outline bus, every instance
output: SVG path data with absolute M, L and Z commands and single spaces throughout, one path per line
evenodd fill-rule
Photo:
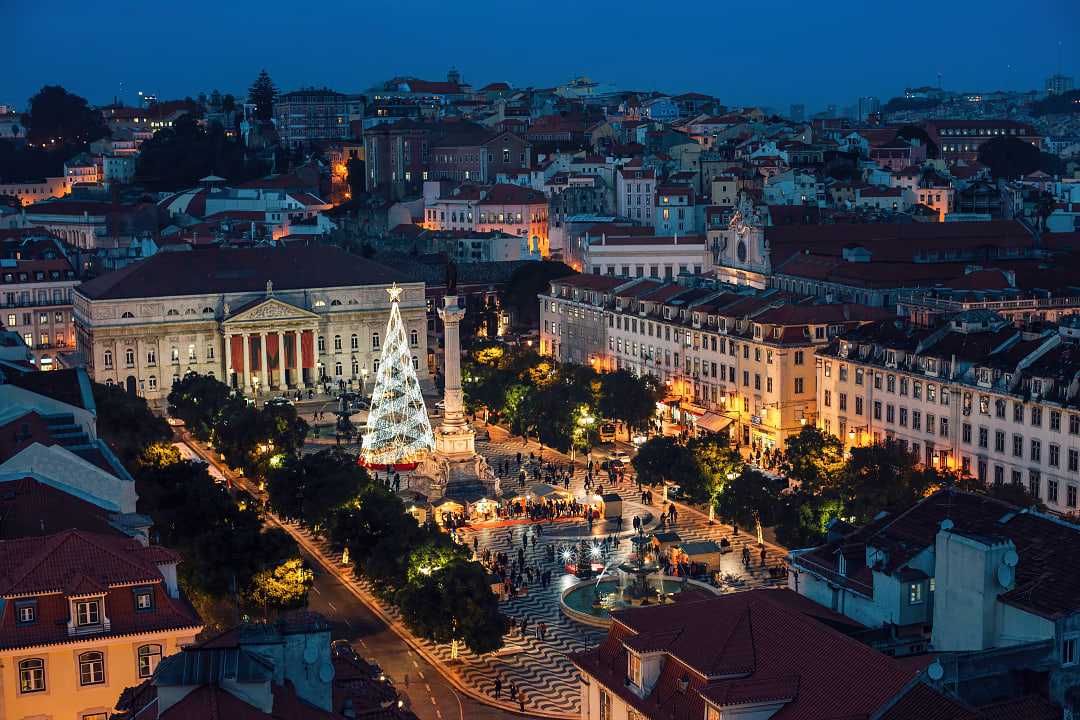
M 599 430 L 599 438 L 601 443 L 610 443 L 615 441 L 616 433 L 616 426 L 614 423 L 606 422 L 600 425 Z

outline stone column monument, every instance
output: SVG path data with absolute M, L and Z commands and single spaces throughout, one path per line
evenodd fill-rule
M 435 448 L 438 455 L 452 462 L 471 460 L 475 455 L 475 433 L 466 419 L 461 382 L 460 351 L 460 323 L 465 314 L 465 309 L 458 306 L 457 294 L 448 294 L 443 299 L 443 306 L 437 310 L 444 324 L 444 414 L 442 422 L 435 431 Z

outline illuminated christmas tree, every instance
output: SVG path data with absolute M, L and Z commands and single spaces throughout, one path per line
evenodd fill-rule
M 402 291 L 396 284 L 386 290 L 390 295 L 391 309 L 371 399 L 371 406 L 362 443 L 361 456 L 365 464 L 371 467 L 412 464 L 419 461 L 434 448 L 434 438 L 413 364 L 413 359 L 399 309 L 399 298 Z

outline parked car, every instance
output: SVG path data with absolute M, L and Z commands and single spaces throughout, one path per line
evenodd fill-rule
M 291 400 L 283 396 L 277 396 L 267 400 L 266 405 L 272 407 L 289 406 L 293 404 Z
M 612 461 L 617 461 L 625 464 L 629 462 L 629 455 L 624 451 L 620 449 L 613 449 L 608 455 L 608 459 Z

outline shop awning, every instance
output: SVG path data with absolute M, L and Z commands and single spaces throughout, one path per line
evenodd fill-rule
M 683 411 L 699 417 L 706 415 L 708 412 L 706 409 L 694 404 L 683 401 L 680 406 Z
M 708 412 L 697 419 L 696 423 L 698 428 L 711 432 L 721 432 L 733 422 L 731 418 L 710 412 Z

